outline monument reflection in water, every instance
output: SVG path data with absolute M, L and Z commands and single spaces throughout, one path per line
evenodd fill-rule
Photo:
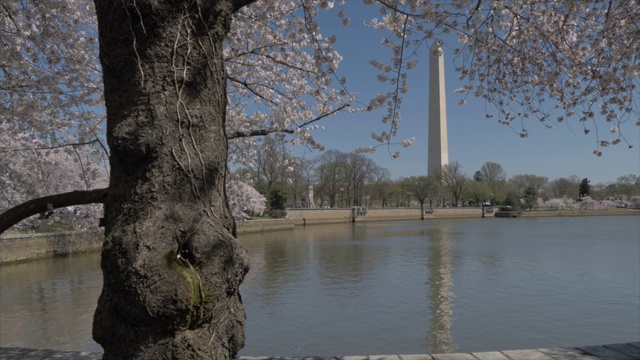
M 248 317 L 246 325 L 247 343 L 240 356 L 317 356 L 462 352 L 573 346 L 635 341 L 640 337 L 640 223 L 637 216 L 610 217 L 427 220 L 310 226 L 293 230 L 240 236 L 249 251 L 252 267 L 241 289 Z M 71 350 L 102 351 L 91 338 L 91 321 L 101 286 L 101 274 L 98 254 L 0 265 L 0 345 Z
M 453 319 L 453 311 L 452 307 L 454 295 L 451 290 L 452 284 L 451 240 L 447 227 L 423 231 L 431 241 L 429 248 L 428 263 L 429 274 L 427 284 L 430 290 L 429 308 L 431 313 L 430 330 L 426 339 L 426 345 L 436 353 L 449 353 L 456 349 L 451 331 Z

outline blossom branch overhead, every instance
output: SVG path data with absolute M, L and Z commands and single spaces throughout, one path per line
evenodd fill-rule
M 320 0 L 274 1 L 257 1 L 248 7 L 239 5 L 224 50 L 228 95 L 227 132 L 232 139 L 229 161 L 242 162 L 251 152 L 248 146 L 255 143 L 251 136 L 281 132 L 288 143 L 321 148 L 312 135 L 319 120 L 338 114 L 386 109 L 379 117 L 383 131 L 374 130 L 372 136 L 375 145 L 363 149 L 369 151 L 385 145 L 393 155 L 392 146 L 410 144 L 412 139 L 395 141 L 401 122 L 402 97 L 409 89 L 409 72 L 416 67 L 418 50 L 437 38 L 443 39 L 454 55 L 455 68 L 464 84 L 458 91 L 461 105 L 475 96 L 488 104 L 485 117 L 509 126 L 525 138 L 531 119 L 548 127 L 565 124 L 595 138 L 597 156 L 605 147 L 622 143 L 632 146 L 625 136 L 629 123 L 640 125 L 640 58 L 640 8 L 635 1 L 613 0 L 609 1 L 457 0 L 438 2 L 423 0 L 363 0 L 378 10 L 379 15 L 363 21 L 368 26 L 388 33 L 380 45 L 390 50 L 389 59 L 372 59 L 373 77 L 389 87 L 370 99 L 361 98 L 347 87 L 347 78 L 340 73 L 341 56 L 335 48 L 337 38 L 321 26 L 322 13 L 335 14 L 343 26 L 350 26 L 351 2 Z M 3 115 L 0 120 L 12 134 L 27 133 L 52 148 L 66 144 L 92 143 L 105 157 L 103 96 L 93 4 L 78 0 L 51 0 L 44 10 L 39 2 L 4 3 L 0 8 L 0 37 L 3 43 L 0 103 Z M 253 3 L 239 0 L 236 4 Z M 449 42 L 455 36 L 458 43 Z
M 397 34 L 400 23 L 388 13 L 402 14 L 410 19 L 401 39 L 396 40 L 396 47 L 407 41 L 415 47 L 426 41 L 449 34 L 458 36 L 458 45 L 449 44 L 455 57 L 456 70 L 466 85 L 456 91 L 463 96 L 459 102 L 464 105 L 467 94 L 480 98 L 494 107 L 496 111 L 487 111 L 486 118 L 497 117 L 498 121 L 513 128 L 516 123 L 520 123 L 519 136 L 526 137 L 528 133 L 525 127 L 529 119 L 536 119 L 546 127 L 570 122 L 579 124 L 585 134 L 595 134 L 596 148 L 593 152 L 599 156 L 603 154 L 600 148 L 625 142 L 631 148 L 621 129 L 630 121 L 640 126 L 640 108 L 637 88 L 640 83 L 640 7 L 637 2 L 616 0 L 593 2 L 583 1 L 457 0 L 442 2 L 415 0 L 364 0 L 368 4 L 378 4 L 382 6 L 379 17 L 371 21 L 372 26 Z M 397 52 L 393 52 L 391 61 L 403 61 Z M 597 131 L 600 127 L 611 131 Z

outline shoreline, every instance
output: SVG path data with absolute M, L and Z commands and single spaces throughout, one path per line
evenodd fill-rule
M 101 236 L 102 230 L 95 231 L 33 234 L 3 234 L 0 238 L 0 264 L 71 255 L 100 251 L 102 246 Z M 366 215 L 353 218 L 351 208 L 343 209 L 288 209 L 288 219 L 252 220 L 237 223 L 237 235 L 252 233 L 291 230 L 299 226 L 352 222 L 356 223 L 369 222 L 411 220 L 420 220 L 420 208 L 399 208 L 369 209 Z M 640 216 L 640 209 L 616 209 L 601 210 L 545 210 L 523 211 L 519 217 L 526 218 L 555 217 L 600 216 Z M 470 218 L 482 218 L 482 208 L 436 208 L 432 213 L 425 215 L 424 221 L 431 221 L 441 219 Z M 494 218 L 493 214 L 487 214 L 485 218 Z

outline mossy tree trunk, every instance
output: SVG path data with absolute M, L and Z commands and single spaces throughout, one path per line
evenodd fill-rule
M 222 45 L 229 28 L 233 12 L 252 1 L 212 0 L 95 0 L 99 26 L 100 58 L 103 69 L 107 115 L 107 140 L 110 146 L 111 180 L 105 207 L 105 240 L 101 260 L 104 282 L 93 324 L 93 337 L 104 349 L 104 359 L 155 359 L 232 358 L 244 344 L 244 313 L 238 288 L 248 269 L 246 250 L 235 238 L 235 225 L 228 208 L 224 187 L 227 155 L 227 140 L 225 132 L 226 76 L 224 69 Z

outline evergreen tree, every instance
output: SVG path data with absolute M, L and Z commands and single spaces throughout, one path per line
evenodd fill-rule
M 287 194 L 285 190 L 279 189 L 273 189 L 269 194 L 269 208 L 272 210 L 285 210 L 287 201 Z
M 583 178 L 580 184 L 579 191 L 579 197 L 581 198 L 586 197 L 590 195 L 590 182 L 587 178 Z
M 534 186 L 530 186 L 525 189 L 524 196 L 524 207 L 531 211 L 536 204 L 538 195 L 536 190 Z

